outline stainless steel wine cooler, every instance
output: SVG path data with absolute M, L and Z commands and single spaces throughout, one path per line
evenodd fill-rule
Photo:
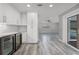
M 7 55 L 12 54 L 16 51 L 18 50 L 22 43 L 22 40 L 21 35 L 22 37 L 21 33 L 17 33 L 17 34 L 10 35 L 2 37 L 0 37 L 0 55 Z

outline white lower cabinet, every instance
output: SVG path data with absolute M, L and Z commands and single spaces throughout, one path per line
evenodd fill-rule
M 22 32 L 22 43 L 27 43 L 27 32 Z

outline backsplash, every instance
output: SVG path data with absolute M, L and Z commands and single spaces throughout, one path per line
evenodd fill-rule
M 4 24 L 0 24 L 0 33 L 5 33 L 14 32 L 18 32 L 18 26 L 8 25 Z

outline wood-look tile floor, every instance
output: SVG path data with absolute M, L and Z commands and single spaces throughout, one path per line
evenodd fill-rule
M 75 50 L 69 46 L 65 44 L 58 40 L 57 35 L 47 34 L 41 34 L 39 38 L 40 42 L 37 44 L 22 44 L 21 48 L 17 51 L 13 54 L 15 55 L 79 55 L 79 52 Z

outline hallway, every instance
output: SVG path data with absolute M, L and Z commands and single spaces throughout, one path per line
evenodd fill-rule
M 41 34 L 39 38 L 40 40 L 39 44 L 22 44 L 21 48 L 13 54 L 16 55 L 74 55 L 79 54 L 79 52 L 75 50 L 69 46 L 68 46 L 65 44 L 59 41 L 57 37 L 57 34 Z

